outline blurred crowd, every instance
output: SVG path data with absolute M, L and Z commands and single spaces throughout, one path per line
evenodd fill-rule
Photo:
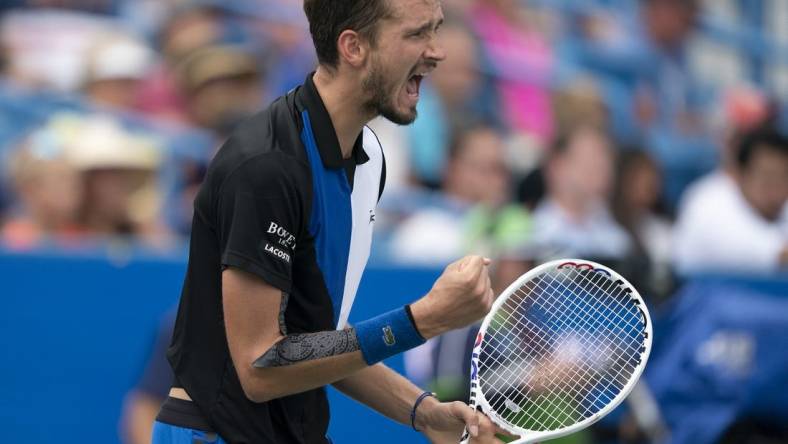
M 748 16 L 734 1 L 666 0 L 443 0 L 446 19 L 439 36 L 448 56 L 422 89 L 417 122 L 406 128 L 379 119 L 371 123 L 386 149 L 388 180 L 378 219 L 376 255 L 379 259 L 422 264 L 443 264 L 469 251 L 497 257 L 503 282 L 537 262 L 560 256 L 582 256 L 618 267 L 655 301 L 671 292 L 673 273 L 707 271 L 776 272 L 788 265 L 788 157 L 785 134 L 787 87 L 779 82 L 788 72 L 788 39 L 778 20 L 788 15 L 788 6 L 776 1 L 763 15 L 776 14 L 774 27 L 746 28 Z M 180 249 L 188 239 L 193 197 L 212 156 L 237 123 L 302 81 L 317 65 L 299 0 L 14 0 L 0 5 L 0 242 L 6 249 L 23 250 L 45 247 L 80 249 L 121 242 L 164 250 Z M 762 46 L 757 54 L 717 39 L 722 21 L 734 29 L 755 29 Z

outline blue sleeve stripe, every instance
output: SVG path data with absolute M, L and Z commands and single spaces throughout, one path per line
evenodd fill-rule
M 425 340 L 416 329 L 405 307 L 402 307 L 354 325 L 362 354 L 367 364 L 372 365 L 385 359 L 423 344 Z
M 303 127 L 301 137 L 306 149 L 312 172 L 313 186 L 312 208 L 309 224 L 309 232 L 315 239 L 315 247 L 316 259 L 333 305 L 333 325 L 337 325 L 343 301 L 352 234 L 352 214 L 350 188 L 344 168 L 333 170 L 324 168 L 312 129 L 309 114 L 305 109 L 302 113 Z

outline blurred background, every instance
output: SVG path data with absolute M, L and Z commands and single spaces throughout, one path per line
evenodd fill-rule
M 406 128 L 379 119 L 371 123 L 387 153 L 387 185 L 378 213 L 374 251 L 350 320 L 360 320 L 420 297 L 448 262 L 470 252 L 494 257 L 493 276 L 498 292 L 535 264 L 558 257 L 580 257 L 610 265 L 631 280 L 647 300 L 655 322 L 655 347 L 642 383 L 625 404 L 590 430 L 560 441 L 568 443 L 788 443 L 788 100 L 788 0 L 442 0 L 446 19 L 439 36 L 449 56 L 422 87 L 418 121 Z M 317 66 L 300 0 L 5 0 L 0 2 L 0 340 L 4 355 L 0 369 L 0 426 L 7 442 L 149 442 L 150 424 L 172 380 L 164 357 L 187 258 L 193 198 L 211 157 L 236 124 L 301 82 Z M 444 336 L 387 363 L 446 400 L 466 398 L 472 327 Z M 332 437 L 337 442 L 424 442 L 419 436 L 332 392 Z

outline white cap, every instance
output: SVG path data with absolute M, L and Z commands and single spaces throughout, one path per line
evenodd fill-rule
M 141 42 L 122 34 L 115 35 L 101 36 L 97 39 L 98 43 L 91 47 L 87 53 L 85 82 L 119 79 L 142 79 L 148 74 L 154 62 L 154 52 Z
M 61 138 L 68 161 L 78 170 L 113 169 L 156 170 L 161 162 L 161 145 L 156 139 L 145 135 L 132 133 L 111 117 L 100 115 L 87 116 L 64 113 L 53 117 L 48 126 Z

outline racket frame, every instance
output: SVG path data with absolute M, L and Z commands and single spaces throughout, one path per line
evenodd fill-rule
M 502 429 L 521 437 L 509 444 L 527 444 L 549 439 L 554 439 L 574 433 L 592 425 L 613 410 L 626 398 L 638 381 L 644 369 L 650 355 L 652 340 L 652 324 L 648 310 L 641 296 L 629 282 L 612 269 L 591 261 L 580 259 L 560 259 L 544 263 L 527 272 L 516 280 L 498 297 L 485 317 L 475 340 L 471 360 L 470 405 L 474 410 L 479 409 Z M 573 267 L 579 270 L 586 269 L 606 273 L 615 281 L 622 281 L 618 284 L 632 291 L 626 291 L 635 302 L 641 313 L 645 326 L 644 350 L 640 356 L 640 362 L 625 385 L 615 398 L 598 412 L 580 422 L 560 429 L 549 431 L 534 431 L 510 427 L 490 405 L 481 390 L 478 379 L 479 359 L 487 328 L 500 307 L 527 282 L 549 270 L 562 267 Z M 463 437 L 462 443 L 468 442 L 467 430 Z

